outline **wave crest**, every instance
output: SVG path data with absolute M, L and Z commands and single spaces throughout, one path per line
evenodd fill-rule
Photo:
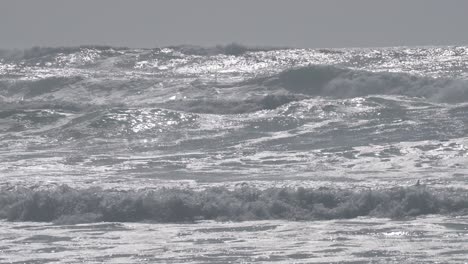
M 121 222 L 149 220 L 159 222 L 170 222 L 191 221 L 204 219 L 227 220 L 253 220 L 276 219 L 303 220 L 352 218 L 360 216 L 386 217 L 399 218 L 429 214 L 468 214 L 468 195 L 462 191 L 450 190 L 434 190 L 420 186 L 414 187 L 402 187 L 386 190 L 366 190 L 354 191 L 334 189 L 276 188 L 261 190 L 246 186 L 232 190 L 224 188 L 212 188 L 201 191 L 170 189 L 131 191 L 104 190 L 99 188 L 77 189 L 66 186 L 62 186 L 53 189 L 45 190 L 18 189 L 14 190 L 3 190 L 0 194 L 0 218 L 16 221 L 53 221 L 59 223 L 69 223 L 103 221 Z

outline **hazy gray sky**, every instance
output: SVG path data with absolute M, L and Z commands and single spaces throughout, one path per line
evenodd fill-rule
M 254 45 L 309 47 L 347 47 L 370 46 L 468 44 L 468 1 L 464 0 L 285 0 L 152 0 L 78 0 L 74 1 L 60 0 L 0 0 L 0 48 L 22 48 L 34 46 L 72 46 L 86 44 L 102 44 L 118 46 L 143 47 L 154 47 L 178 44 L 212 45 L 233 42 Z

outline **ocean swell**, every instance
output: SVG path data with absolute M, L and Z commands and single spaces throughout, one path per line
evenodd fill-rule
M 232 190 L 224 188 L 211 188 L 200 191 L 176 189 L 169 189 L 129 191 L 105 190 L 100 188 L 76 189 L 66 186 L 62 186 L 45 190 L 37 190 L 26 188 L 4 188 L 0 193 L 0 218 L 12 221 L 51 221 L 64 224 L 101 221 L 121 222 L 136 221 L 176 222 L 202 220 L 212 220 L 231 221 L 276 219 L 299 220 L 354 218 L 360 216 L 402 218 L 430 214 L 468 214 L 468 195 L 462 191 L 452 190 L 435 190 L 423 186 L 401 187 L 384 190 L 342 190 L 338 189 L 274 188 L 263 190 L 245 186 Z

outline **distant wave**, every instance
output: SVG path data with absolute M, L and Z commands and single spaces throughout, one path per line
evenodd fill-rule
M 25 60 L 46 59 L 55 56 L 59 54 L 70 54 L 77 53 L 85 49 L 99 51 L 103 52 L 111 50 L 127 50 L 130 48 L 122 47 L 117 47 L 97 45 L 81 45 L 83 46 L 60 47 L 42 47 L 38 46 L 27 49 L 19 50 L 5 50 L 7 49 L 0 50 L 0 57 L 9 61 Z
M 201 55 L 205 56 L 210 55 L 220 55 L 218 54 L 239 56 L 244 54 L 247 52 L 270 51 L 272 50 L 289 49 L 284 47 L 253 47 L 244 45 L 237 43 L 232 43 L 224 45 L 217 45 L 213 47 L 205 47 L 189 45 L 171 46 L 168 47 L 183 53 L 187 55 Z
M 74 223 L 104 221 L 120 222 L 135 221 L 177 222 L 210 219 L 225 221 L 232 221 L 273 219 L 304 220 L 352 218 L 360 216 L 400 218 L 430 214 L 468 214 L 468 196 L 466 192 L 454 190 L 434 190 L 420 186 L 395 188 L 386 190 L 364 190 L 356 191 L 332 189 L 276 188 L 261 190 L 245 186 L 232 190 L 221 188 L 212 188 L 201 191 L 170 189 L 131 191 L 104 190 L 99 188 L 77 189 L 65 186 L 48 190 L 36 190 L 21 188 L 8 190 L 4 188 L 0 193 L 0 218 L 12 221 L 52 221 L 58 223 Z
M 0 59 L 2 58 L 10 61 L 44 59 L 55 56 L 59 54 L 69 54 L 78 53 L 84 50 L 90 50 L 97 51 L 104 54 L 111 55 L 115 55 L 115 51 L 125 51 L 131 49 L 126 47 L 117 47 L 102 45 L 80 45 L 82 46 L 59 47 L 42 47 L 38 46 L 27 49 L 19 50 L 14 50 L 0 49 Z M 141 50 L 155 51 L 159 51 L 163 49 L 171 49 L 187 55 L 209 56 L 214 55 L 230 55 L 239 56 L 249 52 L 268 51 L 272 50 L 289 49 L 285 47 L 270 47 L 248 46 L 237 43 L 229 43 L 231 44 L 218 45 L 210 47 L 206 47 L 193 45 L 181 45 L 143 49 Z

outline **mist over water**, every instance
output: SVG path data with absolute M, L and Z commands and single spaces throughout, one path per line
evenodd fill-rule
M 55 235 L 42 239 L 21 237 L 46 247 L 57 237 L 68 237 L 60 242 L 63 254 L 56 257 L 80 262 L 68 248 L 76 238 L 71 231 L 77 227 L 98 231 L 100 221 L 115 223 L 118 229 L 126 223 L 152 222 L 173 227 L 173 223 L 191 223 L 187 230 L 195 239 L 205 233 L 196 231 L 197 225 L 226 225 L 259 235 L 265 224 L 286 227 L 297 221 L 307 221 L 312 226 L 348 218 L 349 226 L 332 225 L 337 236 L 364 247 L 364 242 L 353 235 L 360 221 L 389 221 L 386 228 L 407 230 L 406 222 L 429 218 L 423 233 L 409 233 L 389 242 L 387 234 L 380 236 L 387 244 L 417 239 L 425 247 L 428 225 L 444 224 L 438 236 L 453 235 L 450 225 L 466 217 L 468 177 L 468 47 L 400 47 L 368 49 L 313 49 L 251 48 L 234 44 L 210 48 L 183 46 L 152 49 L 136 49 L 88 46 L 64 48 L 37 48 L 21 51 L 0 51 L 0 215 L 4 225 L 6 257 L 0 261 L 46 261 L 13 254 L 23 248 L 13 239 L 14 225 L 31 220 L 38 227 L 49 224 L 63 226 L 65 231 L 44 227 Z M 322 261 L 342 261 L 324 253 L 305 254 L 298 243 L 291 257 L 275 257 L 274 252 L 259 261 L 278 262 L 295 259 L 306 262 L 319 255 Z M 467 251 L 456 248 L 439 259 L 431 255 L 417 256 L 417 250 L 404 253 L 414 259 L 457 263 Z M 388 252 L 353 252 L 352 260 L 397 261 L 399 254 Z M 143 234 L 148 226 L 135 224 L 135 229 L 123 231 L 122 236 Z M 228 258 L 197 259 L 184 259 L 189 262 L 226 262 Z M 331 248 L 345 254 L 353 246 L 341 244 Z M 139 255 L 130 254 L 117 258 L 124 262 L 139 259 Z M 237 260 L 255 261 L 251 249 Z M 454 244 L 466 240 L 466 232 L 458 231 Z M 387 233 L 369 227 L 364 236 Z M 301 237 L 297 229 L 290 229 L 287 236 Z M 175 260 L 182 255 L 167 249 Z M 269 229 L 275 238 L 281 234 Z M 100 262 L 94 257 L 88 261 Z

